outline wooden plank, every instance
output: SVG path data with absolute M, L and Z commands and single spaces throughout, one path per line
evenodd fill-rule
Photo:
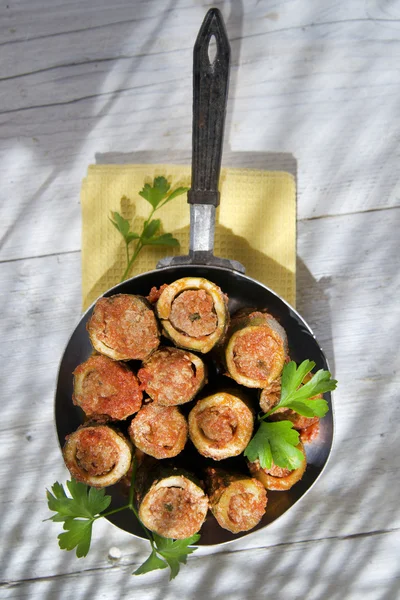
M 171 600 L 177 597 L 190 598 L 219 598 L 228 596 L 234 600 L 251 599 L 310 600 L 351 598 L 357 600 L 391 599 L 397 597 L 399 589 L 398 568 L 398 532 L 388 532 L 365 537 L 343 538 L 339 536 L 330 539 L 249 550 L 203 557 L 190 556 L 190 565 L 183 566 L 177 578 L 168 584 L 166 571 L 159 571 L 135 578 L 130 574 L 139 564 L 132 554 L 124 556 L 113 564 L 103 564 L 101 569 L 92 568 L 80 573 L 39 578 L 28 581 L 11 581 L 2 588 L 3 598 L 17 600 L 29 599 L 68 600 L 72 595 L 82 598 L 93 597 L 111 600 L 131 597 L 137 593 L 145 600 Z
M 396 332 L 398 327 L 396 311 L 398 292 L 387 294 L 389 283 L 398 285 L 399 257 L 397 251 L 397 232 L 392 228 L 395 212 L 389 210 L 305 221 L 299 227 L 299 309 L 307 318 L 325 347 L 340 385 L 335 393 L 336 439 L 332 457 L 321 480 L 291 512 L 268 528 L 226 547 L 229 556 L 245 549 L 286 544 L 290 547 L 296 542 L 390 531 L 399 527 L 398 502 L 399 466 L 396 435 L 392 417 L 396 412 L 399 383 Z M 42 522 L 48 515 L 43 491 L 57 480 L 64 481 L 67 473 L 62 464 L 53 424 L 53 394 L 59 357 L 78 318 L 80 307 L 79 274 L 79 253 L 62 255 L 0 264 L 1 299 L 3 308 L 1 358 L 6 378 L 3 385 L 4 397 L 10 399 L 2 405 L 2 430 L 0 452 L 0 508 L 3 516 L 0 527 L 3 542 L 0 553 L 6 582 L 40 578 L 40 587 L 34 588 L 33 582 L 21 587 L 21 594 L 56 589 L 63 576 L 77 590 L 93 584 L 81 583 L 80 571 L 85 582 L 95 581 L 87 570 L 103 580 L 99 568 L 112 573 L 107 557 L 110 547 L 117 546 L 130 563 L 144 559 L 147 546 L 105 523 L 98 523 L 93 550 L 83 562 L 58 550 L 56 540 L 58 525 Z M 366 547 L 380 569 L 383 555 L 388 551 L 384 541 L 376 547 L 376 538 L 371 538 Z M 395 576 L 392 566 L 379 574 L 377 566 L 377 579 Z M 366 231 L 375 250 L 365 257 Z M 362 585 L 370 575 L 359 566 Z M 224 557 L 222 564 L 225 582 L 229 574 Z M 297 558 L 290 562 L 291 551 L 287 551 L 289 564 L 295 569 Z M 341 563 L 331 558 L 335 574 Z M 309 583 L 304 580 L 301 588 L 302 594 Z M 377 402 L 384 402 L 384 410 L 377 408 Z M 385 297 L 385 311 L 381 306 L 383 293 Z M 200 572 L 206 576 L 208 567 Z
M 115 7 L 64 3 L 50 4 L 20 2 L 0 10 L 5 35 L 2 47 L 3 77 L 0 81 L 1 209 L 2 260 L 80 250 L 79 187 L 89 162 L 125 161 L 189 162 L 191 143 L 191 87 L 192 47 L 205 8 L 183 0 L 172 7 L 164 0 L 155 8 L 154 3 L 122 3 Z M 274 3 L 246 3 L 244 10 L 234 9 L 226 19 L 232 40 L 232 69 L 224 161 L 226 165 L 289 170 L 298 176 L 298 218 L 350 213 L 398 205 L 400 195 L 397 170 L 399 156 L 397 106 L 400 85 L 398 24 L 394 14 L 370 8 L 372 17 L 365 18 L 364 2 L 359 1 L 344 10 L 340 3 L 319 2 L 311 13 L 302 0 L 293 0 L 277 11 Z M 48 20 L 35 18 L 39 10 L 45 10 Z

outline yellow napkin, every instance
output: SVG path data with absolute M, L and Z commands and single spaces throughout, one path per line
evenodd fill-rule
M 217 211 L 217 219 L 214 255 L 239 260 L 246 268 L 246 274 L 271 288 L 294 306 L 295 302 L 296 233 L 296 190 L 293 176 L 284 172 L 271 172 L 258 170 L 224 168 L 221 172 L 220 184 L 221 204 Z M 82 285 L 83 309 L 87 308 L 99 295 L 119 282 L 126 266 L 126 251 L 122 236 L 109 221 L 110 211 L 117 211 L 131 222 L 133 231 L 140 231 L 144 220 L 148 217 L 150 205 L 138 195 L 145 182 L 152 183 L 154 176 L 164 175 L 171 184 L 171 189 L 180 186 L 190 187 L 190 166 L 145 164 L 147 165 L 90 165 L 87 176 L 83 181 L 81 193 L 82 217 Z M 155 217 L 161 219 L 164 232 L 172 233 L 180 242 L 180 248 L 160 247 L 144 247 L 132 269 L 130 276 L 154 269 L 159 259 L 165 256 L 187 254 L 189 242 L 189 207 L 185 194 L 176 198 L 156 213 Z

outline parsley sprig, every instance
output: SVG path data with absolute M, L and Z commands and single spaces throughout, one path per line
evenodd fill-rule
M 148 217 L 144 224 L 140 233 L 131 231 L 129 221 L 116 211 L 111 212 L 110 221 L 123 237 L 125 243 L 126 253 L 127 265 L 121 280 L 124 281 L 127 277 L 138 255 L 144 246 L 165 246 L 174 247 L 179 246 L 178 240 L 169 233 L 160 234 L 161 224 L 161 220 L 152 218 L 154 213 L 176 197 L 187 192 L 188 188 L 184 187 L 179 187 L 171 191 L 170 185 L 164 176 L 155 177 L 152 186 L 146 182 L 143 188 L 138 194 L 148 201 L 152 208 Z M 137 242 L 131 256 L 129 247 L 132 242 Z
M 149 540 L 151 547 L 151 554 L 140 567 L 133 572 L 135 576 L 159 569 L 170 568 L 170 581 L 179 574 L 180 564 L 186 564 L 188 555 L 194 552 L 197 548 L 191 546 L 200 540 L 200 535 L 196 534 L 183 540 L 174 540 L 165 538 L 154 533 L 147 529 L 140 520 L 134 501 L 134 489 L 136 473 L 136 461 L 133 460 L 131 484 L 128 503 L 121 507 L 107 511 L 111 501 L 111 496 L 105 494 L 105 490 L 90 487 L 73 479 L 65 483 L 70 496 L 68 496 L 63 485 L 57 482 L 51 487 L 51 492 L 47 490 L 48 508 L 55 513 L 49 520 L 56 522 L 63 522 L 64 531 L 58 535 L 59 548 L 70 551 L 76 548 L 76 557 L 83 557 L 87 555 L 90 549 L 93 523 L 98 519 L 128 509 L 134 513 Z
M 292 410 L 303 416 L 310 417 L 318 416 L 322 418 L 329 410 L 328 403 L 323 398 L 312 398 L 315 396 L 336 389 L 337 381 L 331 378 L 330 372 L 322 369 L 316 372 L 308 382 L 301 386 L 304 379 L 312 370 L 315 366 L 315 362 L 308 360 L 304 360 L 297 368 L 295 362 L 291 361 L 284 366 L 282 374 L 281 385 L 281 396 L 279 402 L 262 417 L 263 420 L 267 418 L 280 408 L 284 407 Z
M 300 467 L 304 459 L 304 455 L 297 447 L 299 443 L 299 433 L 293 429 L 293 422 L 286 420 L 275 422 L 269 422 L 265 420 L 280 408 L 284 407 L 292 410 L 303 416 L 310 417 L 323 417 L 329 409 L 328 404 L 323 398 L 313 398 L 318 395 L 336 389 L 337 381 L 331 378 L 331 374 L 325 370 L 320 370 L 315 373 L 308 382 L 302 385 L 304 379 L 316 365 L 313 361 L 305 360 L 297 367 L 295 362 L 291 361 L 283 367 L 281 386 L 281 396 L 279 402 L 265 414 L 258 417 L 260 424 L 258 429 L 246 448 L 243 454 L 252 462 L 259 460 L 261 468 L 270 469 L 273 464 L 286 469 L 293 470 Z

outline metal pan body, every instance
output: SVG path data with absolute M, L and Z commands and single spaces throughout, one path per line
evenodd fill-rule
M 148 295 L 153 286 L 159 287 L 165 283 L 171 283 L 179 278 L 193 276 L 206 278 L 215 283 L 228 295 L 231 315 L 241 308 L 251 307 L 268 309 L 278 320 L 287 332 L 291 359 L 298 363 L 306 359 L 314 360 L 317 369 L 328 369 L 327 360 L 311 329 L 300 315 L 286 302 L 266 286 L 236 271 L 215 266 L 182 265 L 162 268 L 142 274 L 124 282 L 107 291 L 104 296 L 122 293 Z M 82 317 L 69 341 L 60 364 L 55 401 L 55 419 L 60 446 L 64 445 L 66 435 L 76 430 L 83 420 L 83 413 L 72 403 L 73 381 L 73 370 L 90 356 L 92 348 L 86 328 L 87 323 L 92 313 L 93 305 Z M 308 465 L 304 478 L 291 489 L 285 492 L 268 492 L 268 507 L 265 515 L 259 524 L 253 531 L 267 526 L 286 512 L 300 500 L 316 481 L 321 474 L 326 464 L 332 447 L 334 423 L 331 397 L 328 392 L 325 396 L 331 408 L 321 421 L 319 437 L 306 447 Z M 200 545 L 210 545 L 221 544 L 238 538 L 251 532 L 233 534 L 219 527 L 212 515 L 209 515 L 201 531 Z M 143 531 L 131 511 L 123 511 L 108 518 L 121 529 L 140 537 L 144 537 Z M 107 490 L 113 497 L 112 506 L 115 508 L 126 503 L 124 492 L 118 485 Z M 203 459 L 189 448 L 187 452 L 191 464 L 200 477 L 204 466 Z M 221 372 L 211 372 L 208 386 L 223 385 L 225 380 L 227 388 L 231 383 Z M 232 469 L 245 468 L 244 464 L 233 463 Z

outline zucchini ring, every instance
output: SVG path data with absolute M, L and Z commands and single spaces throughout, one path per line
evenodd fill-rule
M 140 409 L 142 402 L 142 395 L 137 378 L 134 374 L 125 364 L 117 362 L 103 355 L 94 355 L 75 369 L 74 374 L 74 380 L 73 403 L 81 408 L 87 417 L 96 418 L 123 420 L 135 413 Z
M 233 318 L 231 326 L 227 336 L 228 340 L 225 350 L 225 358 L 228 374 L 238 383 L 249 388 L 264 388 L 281 375 L 287 355 L 287 336 L 281 325 L 269 314 L 256 311 L 249 314 Z
M 221 392 L 199 400 L 189 414 L 189 436 L 199 453 L 204 456 L 219 460 L 239 455 L 246 447 L 252 436 L 254 423 L 252 411 L 242 399 L 227 392 Z
M 183 404 L 193 399 L 206 382 L 206 371 L 204 363 L 199 357 L 185 350 L 169 347 L 163 347 L 154 352 L 138 372 L 138 377 L 145 392 L 158 404 L 166 406 L 173 406 Z
M 163 290 L 157 302 L 157 313 L 162 325 L 164 334 L 174 342 L 178 347 L 203 353 L 207 353 L 222 340 L 226 332 L 229 320 L 229 316 L 226 297 L 218 286 L 207 279 L 195 277 L 187 277 L 175 281 Z
M 221 527 L 235 533 L 251 530 L 259 523 L 265 513 L 267 502 L 267 494 L 265 488 L 257 479 L 248 477 L 244 475 L 232 474 L 227 473 L 219 469 L 210 468 L 206 469 L 207 477 L 206 482 L 209 498 L 211 511 Z
M 188 426 L 185 418 L 174 405 L 166 407 L 154 403 L 150 403 L 142 407 L 131 423 L 128 430 L 129 435 L 136 448 L 138 448 L 146 454 L 158 459 L 172 458 L 179 454 L 183 449 L 186 443 L 188 435 Z
M 154 480 L 139 502 L 139 518 L 148 529 L 166 538 L 179 539 L 185 539 L 198 532 L 205 520 L 208 509 L 208 499 L 201 487 L 195 483 L 192 479 L 176 470 L 170 469 L 170 474 Z
M 115 360 L 146 360 L 158 347 L 160 342 L 158 325 L 151 305 L 144 297 L 130 294 L 117 294 L 112 296 L 100 298 L 95 304 L 92 315 L 87 326 L 90 339 L 95 350 Z
M 93 487 L 106 487 L 117 483 L 129 470 L 132 457 L 132 448 L 130 442 L 120 433 L 105 425 L 91 425 L 81 427 L 67 437 L 63 450 L 65 464 L 74 479 Z

